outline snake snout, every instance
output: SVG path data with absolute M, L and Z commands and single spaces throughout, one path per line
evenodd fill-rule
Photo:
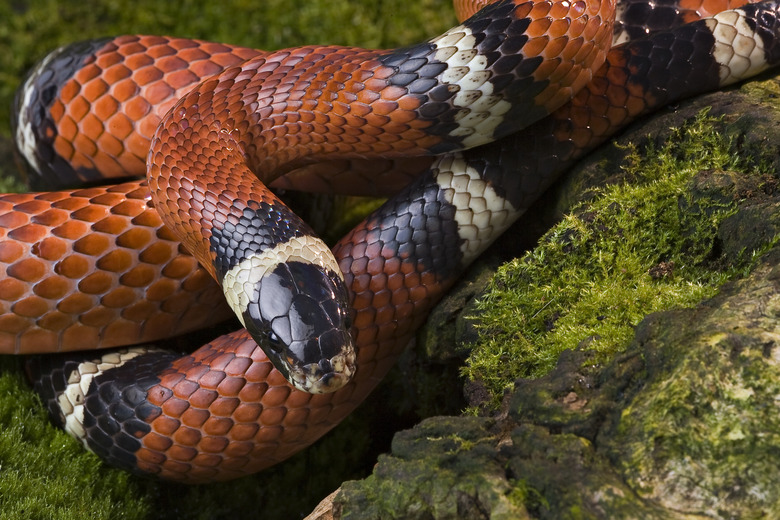
M 249 304 L 243 314 L 247 329 L 275 366 L 296 388 L 311 393 L 323 393 L 335 391 L 350 380 L 355 371 L 355 347 L 351 336 L 347 289 L 340 275 L 318 264 L 298 261 L 289 261 L 279 264 L 261 278 L 256 287 L 257 300 Z

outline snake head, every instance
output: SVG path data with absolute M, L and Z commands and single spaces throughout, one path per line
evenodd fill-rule
M 264 275 L 256 285 L 258 299 L 249 303 L 243 314 L 245 326 L 275 366 L 296 389 L 311 393 L 325 393 L 335 391 L 350 380 L 355 370 L 355 351 L 350 331 L 351 321 L 348 313 L 347 294 L 343 279 L 335 272 L 316 264 L 293 261 L 278 264 Z
M 224 273 L 221 279 L 223 291 L 237 316 L 273 364 L 295 388 L 310 393 L 327 393 L 341 388 L 352 378 L 356 369 L 356 351 L 350 330 L 351 321 L 348 291 L 337 262 L 325 244 L 313 236 L 298 236 L 258 253 L 247 254 Z

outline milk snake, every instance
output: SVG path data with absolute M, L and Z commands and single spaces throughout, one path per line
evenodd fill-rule
M 207 272 L 224 282 L 238 279 L 234 268 L 272 248 L 298 260 L 314 241 L 307 228 L 268 194 L 255 195 L 255 178 L 214 176 L 208 181 L 178 180 L 178 169 L 224 168 L 244 171 L 246 163 L 271 186 L 298 188 L 310 184 L 328 191 L 345 181 L 348 187 L 380 193 L 396 190 L 401 179 L 415 179 L 333 247 L 334 260 L 320 260 L 332 282 L 336 262 L 343 275 L 352 311 L 340 326 L 351 329 L 357 360 L 339 350 L 323 367 L 345 369 L 346 376 L 325 377 L 321 395 L 293 389 L 245 330 L 224 336 L 183 357 L 145 347 L 106 354 L 41 358 L 28 369 L 56 419 L 87 447 L 112 464 L 134 472 L 193 483 L 234 478 L 273 465 L 315 441 L 357 406 L 385 375 L 429 310 L 471 261 L 505 230 L 569 164 L 633 119 L 671 101 L 738 81 L 776 64 L 777 1 L 753 4 L 605 51 L 612 34 L 610 2 L 498 1 L 430 42 L 386 53 L 334 47 L 308 47 L 271 53 L 171 38 L 134 36 L 80 43 L 55 51 L 31 72 L 18 93 L 16 129 L 20 150 L 34 167 L 66 185 L 77 179 L 93 182 L 99 170 L 114 178 L 144 171 L 148 148 L 153 197 L 171 212 L 159 217 L 143 182 L 38 194 L 9 194 L 0 198 L 0 259 L 6 274 L 0 282 L 0 344 L 4 353 L 80 350 L 146 342 L 222 320 L 230 313 Z M 628 24 L 632 17 L 675 25 L 743 3 L 673 7 L 661 1 L 649 15 L 644 4 L 628 2 L 622 8 L 614 39 L 623 42 L 646 28 Z M 265 242 L 235 237 L 251 229 L 264 230 L 257 216 L 272 213 L 285 229 Z M 245 322 L 252 316 L 232 281 L 224 291 Z M 296 310 L 292 296 L 275 292 L 272 301 Z M 176 240 L 172 228 L 205 266 L 200 269 Z M 215 194 L 204 202 L 190 199 L 189 188 Z M 362 189 L 355 181 L 371 175 L 372 185 Z M 462 2 L 462 8 L 476 10 L 480 2 Z M 195 86 L 161 122 L 161 116 Z

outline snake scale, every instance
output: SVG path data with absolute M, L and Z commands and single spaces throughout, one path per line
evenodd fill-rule
M 148 173 L 148 180 L 62 191 L 0 196 L 0 352 L 9 353 L 66 352 L 149 342 L 223 320 L 234 312 L 247 329 L 222 336 L 184 357 L 149 346 L 107 353 L 65 354 L 33 361 L 28 368 L 56 421 L 104 460 L 132 472 L 192 483 L 231 479 L 263 469 L 310 445 L 352 411 L 386 374 L 428 312 L 474 258 L 496 239 L 571 163 L 632 120 L 669 102 L 739 81 L 778 63 L 778 2 L 621 3 L 615 28 L 611 0 L 460 1 L 462 24 L 427 42 L 391 51 L 312 46 L 268 53 L 207 42 L 150 36 L 124 36 L 74 44 L 53 52 L 31 71 L 17 95 L 15 128 L 19 149 L 40 177 L 60 185 Z M 393 195 L 329 251 L 265 186 Z M 643 38 L 647 21 L 668 28 Z

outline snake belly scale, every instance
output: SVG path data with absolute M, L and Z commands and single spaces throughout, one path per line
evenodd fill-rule
M 183 357 L 148 349 L 70 359 L 40 359 L 29 367 L 55 416 L 86 446 L 110 462 L 131 471 L 189 482 L 230 479 L 273 465 L 313 442 L 347 415 L 383 377 L 431 307 L 471 260 L 515 220 L 567 164 L 630 120 L 665 103 L 754 74 L 776 62 L 777 3 L 763 2 L 608 51 L 613 6 L 608 2 L 504 1 L 493 3 L 439 38 L 390 53 L 333 47 L 306 47 L 270 53 L 164 38 L 128 37 L 85 44 L 55 52 L 29 76 L 19 96 L 17 131 L 22 152 L 34 164 L 68 184 L 73 177 L 92 180 L 97 170 L 136 171 L 149 141 L 149 192 L 143 182 L 88 193 L 84 200 L 116 198 L 123 205 L 123 191 L 142 202 L 126 216 L 153 219 L 150 199 L 162 213 L 153 233 L 169 240 L 173 232 L 222 286 L 248 330 L 226 335 Z M 312 394 L 300 378 L 295 389 L 285 377 L 291 372 L 257 346 L 267 341 L 260 333 L 291 337 L 291 326 L 249 325 L 265 305 L 224 288 L 224 279 L 237 280 L 234 269 L 271 249 L 298 240 L 289 257 L 298 258 L 309 248 L 309 231 L 286 232 L 269 241 L 250 239 L 251 247 L 235 247 L 237 230 L 264 229 L 259 215 L 275 214 L 279 223 L 299 223 L 261 183 L 283 182 L 283 173 L 317 178 L 321 162 L 332 170 L 366 164 L 373 154 L 392 165 L 408 156 L 424 156 L 403 164 L 426 171 L 343 239 L 317 263 L 334 287 L 342 282 L 351 309 L 338 326 L 349 331 L 357 353 L 331 358 L 326 367 L 355 372 L 325 379 L 326 393 Z M 62 264 L 71 252 L 87 256 L 90 229 L 124 211 L 109 209 L 88 221 L 64 213 L 72 192 L 6 197 L 0 222 L 7 230 L 0 252 L 11 259 L 5 272 L 24 295 L 26 276 L 35 309 L 14 315 L 16 331 L 7 332 L 6 352 L 37 350 L 37 342 L 23 339 L 29 331 L 54 339 L 73 325 L 58 301 L 34 285 L 48 277 L 46 272 L 30 275 L 13 265 L 39 257 L 43 240 L 62 238 L 65 220 L 76 219 L 86 231 L 51 255 L 55 274 L 69 276 Z M 91 348 L 147 339 L 160 333 L 140 326 L 118 306 L 109 309 L 93 323 Z M 88 295 L 100 303 L 129 277 L 119 267 Z M 111 111 L 117 96 L 149 119 L 133 128 Z M 200 84 L 173 50 L 181 50 L 210 75 L 221 61 L 225 72 Z M 181 249 L 157 262 L 163 269 L 174 260 L 202 273 Z M 129 341 L 108 332 L 117 315 L 128 323 Z M 164 64 L 142 72 L 154 59 L 139 50 L 156 47 Z M 168 88 L 154 87 L 161 69 L 175 74 Z M 48 330 L 39 318 L 56 311 L 60 328 Z M 129 56 L 145 67 L 136 72 L 122 60 Z M 279 283 L 297 286 L 298 278 L 292 274 Z M 100 75 L 114 67 L 115 84 Z M 191 180 L 181 175 L 184 170 L 203 172 Z M 146 74 L 137 89 L 126 81 Z M 673 56 L 671 68 L 661 66 L 663 56 Z M 92 288 L 73 275 L 68 283 Z M 123 140 L 103 130 L 118 127 Z M 244 276 L 254 285 L 263 274 Z M 677 47 L 691 51 L 677 59 Z M 95 264 L 111 251 L 103 248 Z

